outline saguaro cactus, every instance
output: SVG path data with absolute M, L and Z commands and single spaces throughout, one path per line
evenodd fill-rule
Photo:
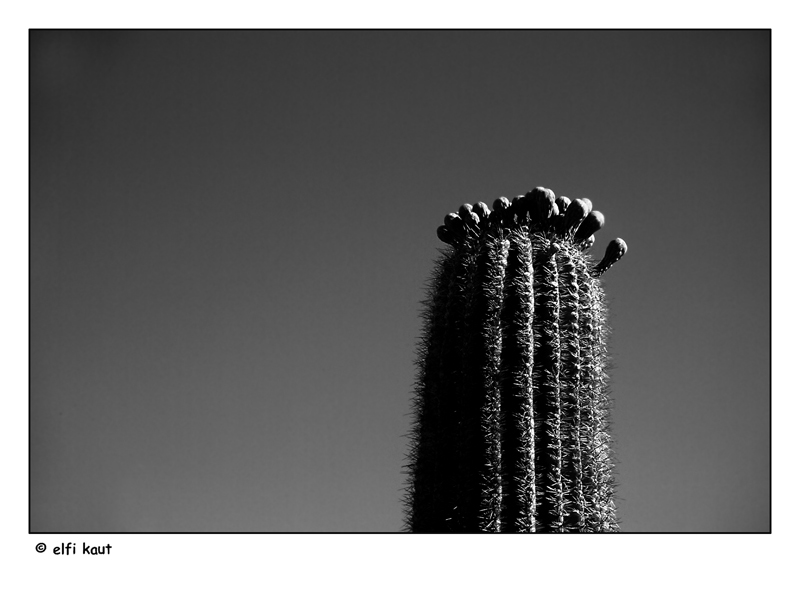
M 613 532 L 618 530 L 615 513 L 613 471 L 608 425 L 607 360 L 607 310 L 599 277 L 627 252 L 625 241 L 613 239 L 599 263 L 586 253 L 605 220 L 588 199 L 558 197 L 549 189 L 538 187 L 521 197 L 495 199 L 492 212 L 485 203 L 464 204 L 437 229 L 438 238 L 448 244 L 435 266 L 424 316 L 424 329 L 418 352 L 418 374 L 414 402 L 415 421 L 411 435 L 405 508 L 406 529 L 416 532 Z

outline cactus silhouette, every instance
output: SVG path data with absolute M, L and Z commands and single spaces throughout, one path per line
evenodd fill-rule
M 557 198 L 552 191 L 539 186 L 523 196 L 495 199 L 492 209 L 482 202 L 462 205 L 456 213 L 448 214 L 436 234 L 447 245 L 435 266 L 423 315 L 424 325 L 417 356 L 418 373 L 413 404 L 414 420 L 407 468 L 409 476 L 404 503 L 406 530 L 417 532 L 618 532 L 615 510 L 612 451 L 609 433 L 609 399 L 607 389 L 607 309 L 599 277 L 623 256 L 628 246 L 619 238 L 611 242 L 599 263 L 586 253 L 605 220 L 588 199 Z

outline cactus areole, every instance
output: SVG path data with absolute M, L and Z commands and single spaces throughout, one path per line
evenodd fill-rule
M 413 532 L 617 532 L 607 384 L 607 312 L 600 277 L 627 252 L 622 239 L 613 239 L 599 262 L 588 253 L 605 220 L 588 199 L 557 198 L 551 190 L 539 187 L 512 200 L 498 198 L 491 209 L 482 202 L 461 205 L 457 213 L 448 214 L 436 234 L 447 246 L 435 266 L 423 315 L 424 327 L 419 347 L 405 506 L 405 528 Z

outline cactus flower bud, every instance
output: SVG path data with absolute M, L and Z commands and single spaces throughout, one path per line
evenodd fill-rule
M 534 189 L 523 196 L 522 200 L 524 208 L 528 215 L 529 222 L 532 228 L 539 222 L 538 199 L 538 195 Z
M 444 225 L 450 233 L 455 239 L 463 239 L 465 235 L 465 225 L 462 219 L 456 213 L 450 213 L 445 216 Z
M 583 241 L 603 227 L 604 223 L 604 216 L 600 211 L 592 210 L 580 225 L 574 236 L 574 241 L 577 243 Z
M 452 235 L 448 229 L 443 225 L 442 225 L 437 228 L 437 237 L 443 242 L 449 244 L 453 244 L 453 239 Z
M 494 211 L 498 212 L 502 212 L 508 209 L 511 204 L 509 200 L 505 197 L 500 197 L 495 199 L 493 203 L 493 207 Z
M 560 235 L 564 233 L 564 225 L 565 213 L 572 200 L 565 196 L 560 196 L 555 199 L 555 204 L 559 212 L 553 224 L 554 231 Z
M 611 266 L 622 258 L 627 251 L 627 246 L 624 240 L 620 238 L 616 238 L 609 243 L 604 256 L 600 263 L 593 269 L 598 276 L 606 272 Z
M 489 216 L 491 212 L 487 205 L 484 202 L 480 201 L 472 206 L 472 211 L 478 215 L 481 220 L 488 220 Z
M 471 211 L 465 219 L 462 215 L 462 218 L 467 226 L 475 230 L 479 230 L 481 221 L 479 217 L 476 213 Z
M 540 221 L 544 222 L 554 215 L 557 215 L 558 210 L 555 204 L 555 195 L 553 191 L 549 189 L 541 187 L 537 187 L 533 192 L 537 195 L 536 200 L 538 212 L 538 217 Z
M 565 234 L 569 237 L 573 235 L 591 211 L 590 207 L 587 205 L 583 199 L 576 199 L 571 202 L 565 212 L 564 227 Z
M 561 214 L 565 213 L 567 209 L 571 202 L 570 198 L 564 196 L 560 196 L 555 199 L 555 202 Z
M 526 203 L 523 196 L 515 196 L 511 202 L 511 210 L 516 217 L 517 223 L 521 225 L 528 223 L 529 219 Z
M 501 197 L 496 199 L 493 205 L 503 225 L 508 226 L 513 225 L 513 219 L 514 213 L 511 205 L 511 201 L 505 197 Z

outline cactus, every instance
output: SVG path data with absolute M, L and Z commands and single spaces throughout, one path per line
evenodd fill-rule
M 461 205 L 457 213 L 448 214 L 436 234 L 447 246 L 436 263 L 423 316 L 424 327 L 417 354 L 418 375 L 413 404 L 414 420 L 407 466 L 409 478 L 404 502 L 406 530 L 417 532 L 618 532 L 615 510 L 612 452 L 609 431 L 607 379 L 607 310 L 599 277 L 624 255 L 628 246 L 619 238 L 611 242 L 602 261 L 596 262 L 586 253 L 605 220 L 588 199 L 557 198 L 552 191 L 539 186 L 523 196 L 495 199 L 492 210 L 482 202 Z

